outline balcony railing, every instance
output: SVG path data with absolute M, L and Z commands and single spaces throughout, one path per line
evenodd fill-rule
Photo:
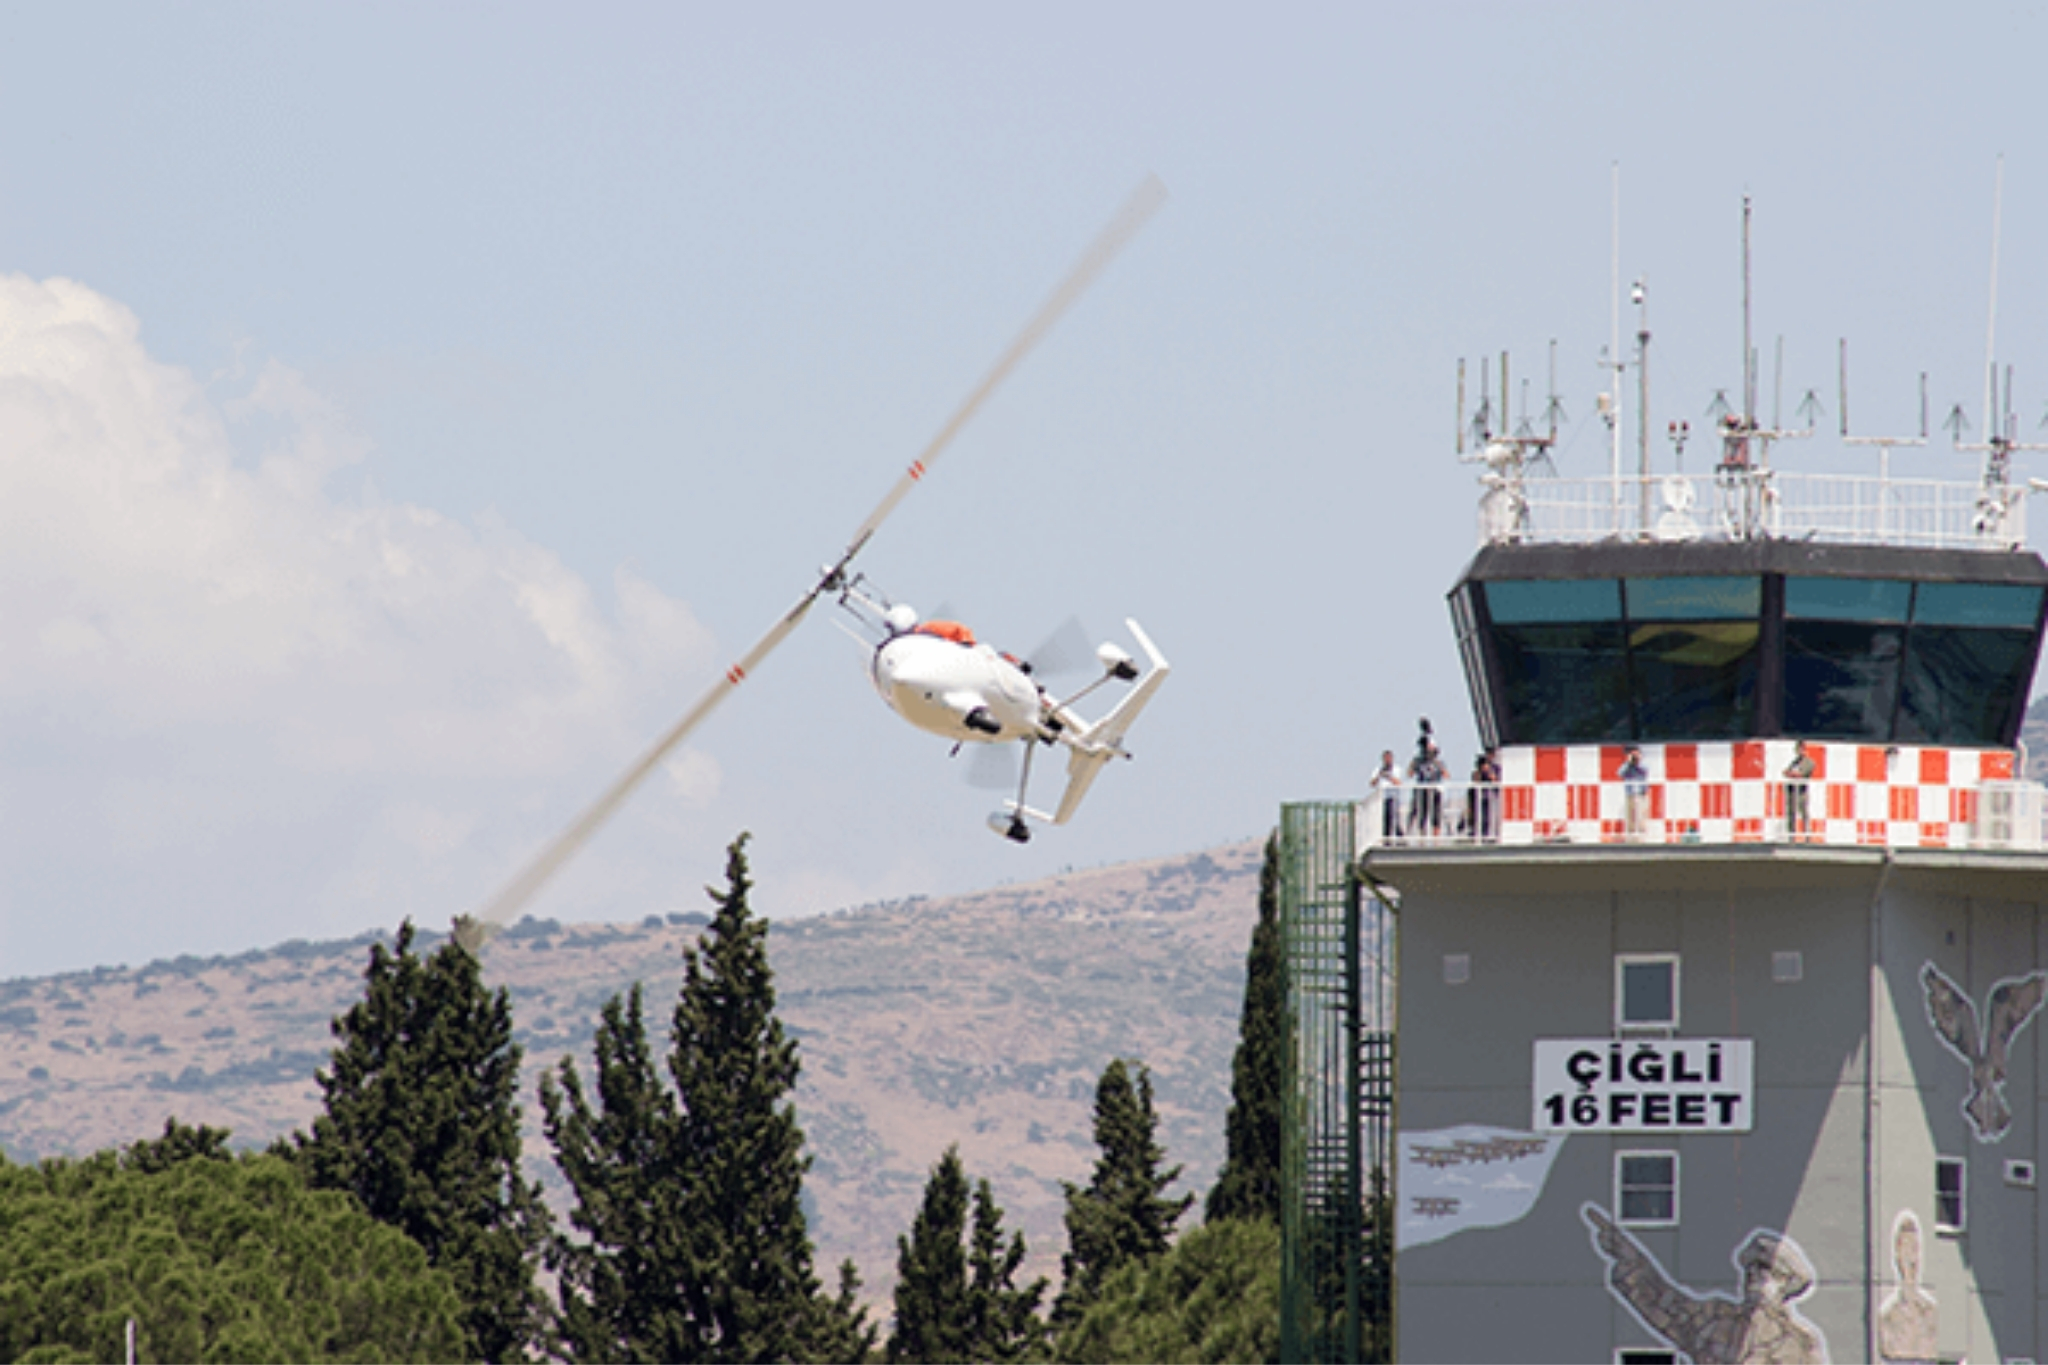
M 1488 472 L 1482 479 L 1479 543 L 1587 543 L 1618 539 L 1673 542 L 1772 539 L 1958 549 L 2013 550 L 2025 544 L 2025 486 L 1808 473 L 1748 468 L 1713 473 L 1584 479 L 1537 478 L 1512 470 Z
M 1457 782 L 1409 785 L 1376 792 L 1356 804 L 1359 849 L 1574 845 L 1800 845 L 2048 852 L 2048 788 L 2032 782 L 1992 782 L 1934 792 L 1904 788 L 1871 790 L 1856 782 L 1792 781 L 1730 782 L 1713 795 L 1656 782 L 1607 782 L 1553 788 Z

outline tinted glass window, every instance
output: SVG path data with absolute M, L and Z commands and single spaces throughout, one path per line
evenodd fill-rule
M 1623 960 L 1619 965 L 1620 1006 L 1618 1022 L 1622 1025 L 1658 1025 L 1675 1026 L 1677 1022 L 1676 960 L 1651 959 L 1647 960 Z
M 1574 622 L 1616 620 L 1620 617 L 1620 597 L 1616 580 L 1567 580 L 1563 581 L 1499 581 L 1486 584 L 1487 601 L 1492 618 L 1497 624 Z
M 1905 630 L 1904 626 L 1829 620 L 1788 620 L 1784 629 L 1784 729 L 1791 735 L 1889 742 L 1898 693 L 1900 661 Z
M 1897 623 L 1906 622 L 1912 598 L 1912 583 L 1903 581 L 1847 578 L 1808 578 L 1788 577 L 1785 582 L 1785 615 L 1790 618 Z
M 1896 737 L 1898 741 L 1969 746 L 1993 746 L 2006 742 L 2003 727 L 2031 673 L 2037 641 L 2032 631 L 1971 629 L 1915 625 L 1905 655 Z
M 1919 587 L 1913 618 L 1916 624 L 2034 628 L 2040 612 L 2042 590 L 2039 586 L 1948 583 L 1923 583 Z
M 1693 576 L 1687 577 L 1633 578 L 1626 580 L 1627 611 L 1631 620 L 1721 620 L 1757 617 L 1761 601 L 1761 581 L 1759 577 Z
M 1669 1224 L 1677 1221 L 1677 1157 L 1675 1153 L 1622 1153 L 1617 1156 L 1617 1185 L 1619 1222 L 1627 1223 Z
M 1756 621 L 1676 622 L 1631 625 L 1631 662 L 1639 736 L 1661 740 L 1732 738 L 1749 734 L 1754 727 L 1759 631 Z
M 1513 733 L 1501 737 L 1508 743 L 1564 743 L 1627 739 L 1630 722 L 1621 624 L 1595 622 L 1572 625 L 1497 625 L 1493 633 Z

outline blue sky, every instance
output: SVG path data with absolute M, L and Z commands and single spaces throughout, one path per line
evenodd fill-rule
M 1510 351 L 1539 408 L 1551 340 L 1568 417 L 1560 473 L 1604 472 L 1597 358 L 1608 337 L 1613 168 L 1620 165 L 1622 278 L 1649 281 L 1654 420 L 1702 420 L 1715 390 L 1740 383 L 1740 200 L 1754 197 L 1756 335 L 1767 356 L 1783 336 L 1787 406 L 1813 387 L 1834 417 L 1837 338 L 1851 340 L 1853 413 L 1864 430 L 1913 428 L 1925 369 L 1937 419 L 1958 399 L 1980 420 L 1995 160 L 2005 157 L 1998 347 L 2027 437 L 2048 405 L 2048 161 L 2035 149 L 2043 6 L 1729 5 L 1188 6 L 70 5 L 0 13 L 12 67 L 0 100 L 0 977 L 247 948 L 470 910 L 796 599 L 1135 184 L 1157 172 L 1172 200 L 974 423 L 861 560 L 894 597 L 952 609 L 1007 648 L 1026 649 L 1072 615 L 1106 638 L 1135 615 L 1177 671 L 1075 824 L 1015 849 L 983 828 L 994 798 L 866 691 L 859 652 L 819 612 L 534 908 L 566 920 L 699 908 L 734 833 L 751 829 L 761 909 L 780 915 L 966 889 L 1262 835 L 1284 800 L 1348 795 L 1431 714 L 1462 769 L 1473 734 L 1442 598 L 1474 548 L 1474 471 L 1452 457 L 1456 361 Z M 1976 466 L 1937 442 L 1900 471 L 1969 479 Z M 1856 466 L 1821 439 L 1781 453 L 1788 468 Z

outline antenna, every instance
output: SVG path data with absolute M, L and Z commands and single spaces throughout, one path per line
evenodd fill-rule
M 1774 441 L 1812 436 L 1811 415 L 1821 410 L 1817 396 L 1810 391 L 1800 410 L 1810 418 L 1808 428 L 1790 431 L 1781 427 L 1783 338 L 1779 336 L 1776 349 L 1772 425 L 1765 429 L 1757 419 L 1759 363 L 1753 336 L 1753 200 L 1747 193 L 1742 198 L 1742 391 L 1739 412 L 1731 407 L 1725 390 L 1717 391 L 1707 414 L 1718 419 L 1722 442 L 1721 462 L 1715 468 L 1723 527 L 1732 539 L 1748 539 L 1774 532 L 1779 498 L 1771 483 L 1770 454 Z M 1752 462 L 1752 443 L 1757 457 Z
M 1752 430 L 1756 425 L 1755 353 L 1752 341 L 1752 274 L 1751 241 L 1752 199 L 1745 193 L 1742 202 L 1742 254 L 1743 390 L 1743 419 Z
M 1456 402 L 1457 406 L 1455 437 L 1455 453 L 1462 458 L 1465 449 L 1464 440 L 1464 425 L 1466 370 L 1466 360 L 1460 356 L 1457 366 Z
M 1551 338 L 1549 345 L 1549 356 L 1548 397 L 1546 412 L 1549 438 L 1554 443 L 1557 437 L 1557 429 L 1561 421 L 1568 420 L 1563 408 L 1562 400 L 1557 391 L 1557 339 Z M 2048 417 L 2044 417 L 2044 424 L 2048 424 Z
M 2048 445 L 2019 443 L 2016 439 L 2016 423 L 2011 412 L 2012 370 L 2008 365 L 2002 407 L 1995 350 L 2000 242 L 2002 229 L 2003 155 L 1996 160 L 1987 314 L 1983 443 L 1965 443 L 1961 438 L 1970 426 L 1959 402 L 1944 425 L 1952 434 L 1956 450 L 1982 453 L 1986 456 L 1974 525 L 1979 533 L 2002 544 L 2013 542 L 2008 518 L 2026 489 L 2011 486 L 2011 458 L 2014 451 L 2048 449 Z
M 1890 457 L 1894 448 L 1925 446 L 1927 438 L 1926 373 L 1921 372 L 1921 416 L 1919 437 L 1851 436 L 1848 414 L 1848 343 L 1844 337 L 1840 341 L 1840 379 L 1841 435 L 1844 445 L 1873 445 L 1878 448 L 1880 481 L 1877 534 L 1882 540 L 1889 531 L 1891 496 L 1889 480 Z
M 1650 524 L 1650 452 L 1648 348 L 1652 336 L 1647 324 L 1647 291 L 1645 278 L 1639 275 L 1632 286 L 1632 298 L 1638 307 L 1637 358 L 1639 388 L 1638 405 L 1639 484 L 1640 526 L 1646 532 Z
M 1529 503 L 1523 487 L 1529 465 L 1537 461 L 1549 465 L 1549 448 L 1556 442 L 1555 421 L 1561 405 L 1553 392 L 1550 402 L 1552 428 L 1549 435 L 1537 435 L 1527 415 L 1527 379 L 1523 383 L 1522 417 L 1516 421 L 1512 406 L 1511 354 L 1503 350 L 1500 356 L 1498 427 L 1496 431 L 1490 358 L 1481 356 L 1478 407 L 1471 422 L 1472 450 L 1467 454 L 1463 437 L 1467 428 L 1464 409 L 1466 371 L 1463 359 L 1459 361 L 1458 406 L 1460 462 L 1485 465 L 1479 481 L 1485 490 L 1481 498 L 1482 534 L 1487 543 L 1512 543 L 1521 540 L 1529 528 Z M 1551 342 L 1554 389 L 1555 341 Z
M 1619 251 L 1620 221 L 1620 169 L 1618 160 L 1611 165 L 1610 339 L 1606 367 L 1612 371 L 1607 406 L 1610 440 L 1610 474 L 1614 511 L 1618 521 L 1621 469 L 1621 382 L 1625 363 L 1620 350 L 1620 274 Z
M 1999 433 L 1996 418 L 1996 377 L 1995 344 L 2000 239 L 2002 226 L 2003 157 L 2001 153 L 1996 160 L 1993 216 L 1987 313 L 1986 372 L 1985 430 L 1994 441 Z

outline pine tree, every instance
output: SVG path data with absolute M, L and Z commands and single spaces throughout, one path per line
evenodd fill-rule
M 222 1130 L 181 1127 L 176 1134 L 78 1160 L 55 1158 L 27 1168 L 0 1163 L 0 1361 L 120 1359 L 132 1323 L 137 1359 L 178 1361 L 446 1361 L 466 1351 L 462 1304 L 453 1275 L 431 1266 L 419 1245 L 339 1192 L 309 1190 L 295 1164 L 273 1153 L 228 1156 L 209 1136 Z
M 206 1125 L 188 1126 L 172 1116 L 166 1119 L 162 1138 L 137 1140 L 121 1149 L 120 1163 L 122 1168 L 147 1173 L 159 1173 L 185 1160 L 196 1159 L 227 1161 L 234 1159 L 229 1147 L 230 1130 L 214 1128 Z
M 593 1110 L 572 1063 L 566 1060 L 542 1090 L 547 1129 L 578 1202 L 572 1218 L 588 1243 L 557 1239 L 555 1255 L 562 1277 L 564 1347 L 577 1360 L 644 1359 L 680 1361 L 859 1360 L 873 1347 L 852 1262 L 842 1265 L 837 1296 L 821 1291 L 799 1196 L 809 1162 L 790 1096 L 799 1073 L 798 1052 L 775 1016 L 775 994 L 766 951 L 767 924 L 751 915 L 744 834 L 729 849 L 726 890 L 710 892 L 719 909 L 699 944 L 685 949 L 683 986 L 674 1012 L 669 1067 L 673 1093 L 659 1081 L 648 1046 L 638 991 L 607 1006 L 598 1036 L 597 1109 Z
M 311 1187 L 347 1191 L 375 1218 L 410 1235 L 463 1292 L 469 1352 L 491 1360 L 515 1359 L 545 1345 L 547 1314 L 534 1277 L 549 1222 L 536 1185 L 522 1178 L 518 1080 L 521 1050 L 514 1042 L 507 992 L 486 992 L 475 957 L 449 941 L 424 961 L 414 953 L 410 921 L 400 927 L 393 950 L 373 944 L 363 999 L 332 1023 L 337 1043 L 328 1068 L 315 1074 L 326 1104 L 309 1137 L 295 1133 L 291 1150 Z
M 1276 1223 L 1261 1219 L 1232 1219 L 1191 1229 L 1166 1253 L 1150 1262 L 1125 1266 L 1106 1280 L 1098 1298 L 1060 1339 L 1057 1359 L 1067 1362 L 1280 1361 L 1280 1231 Z
M 1181 1166 L 1159 1170 L 1165 1154 L 1156 1139 L 1157 1122 L 1150 1071 L 1141 1066 L 1135 1087 L 1124 1059 L 1115 1059 L 1107 1066 L 1096 1091 L 1093 1132 L 1100 1152 L 1090 1185 L 1085 1189 L 1066 1183 L 1068 1250 L 1062 1257 L 1063 1286 L 1052 1311 L 1054 1327 L 1065 1330 L 1093 1302 L 1106 1278 L 1124 1265 L 1149 1261 L 1169 1248 L 1175 1223 L 1195 1199 L 1192 1194 L 1167 1199 L 1162 1192 L 1180 1176 Z
M 1226 1121 L 1226 1158 L 1206 1204 L 1207 1221 L 1252 1218 L 1280 1220 L 1281 1097 L 1287 1040 L 1284 957 L 1279 921 L 1279 848 L 1276 834 L 1267 840 L 1260 877 L 1257 918 L 1247 956 L 1245 989 L 1238 1046 L 1233 1060 L 1232 1103 Z

